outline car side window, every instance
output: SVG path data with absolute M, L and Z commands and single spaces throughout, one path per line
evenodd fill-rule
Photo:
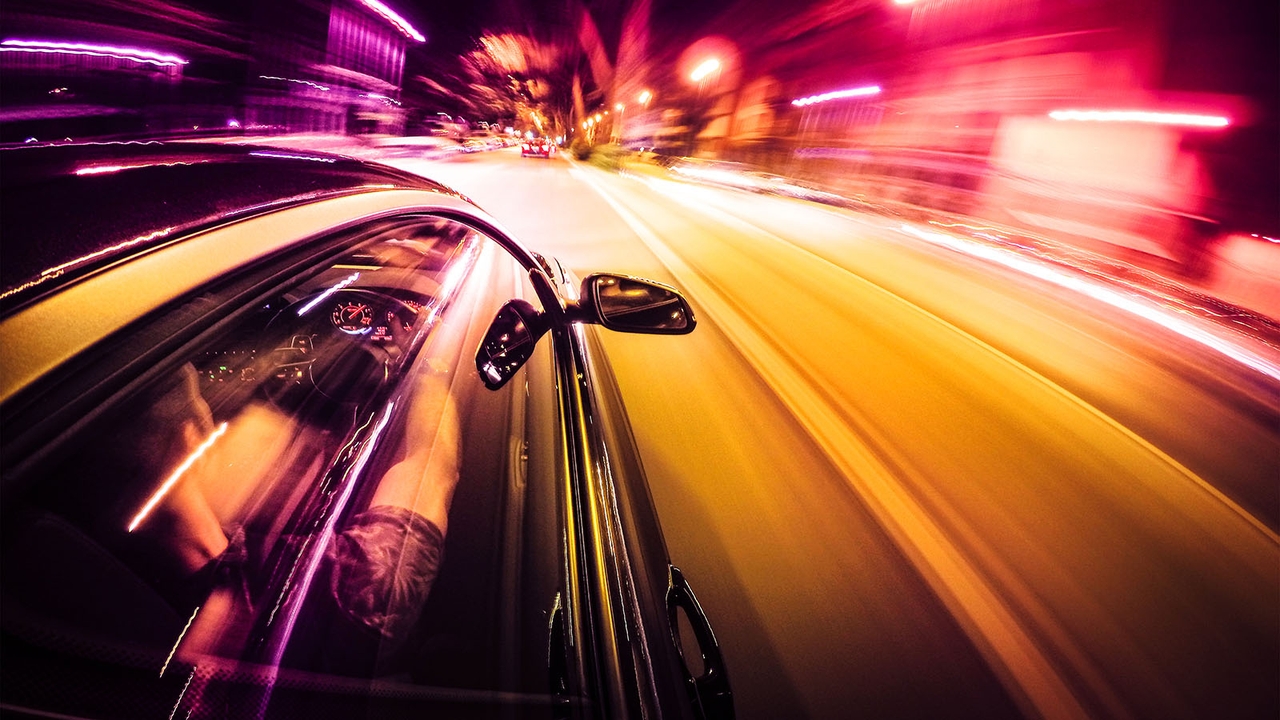
M 73 671 L 85 663 L 115 665 L 157 678 L 139 697 L 171 698 L 198 716 L 242 702 L 306 709 L 322 687 L 326 702 L 368 702 L 367 687 L 341 678 L 380 678 L 411 687 L 546 693 L 547 617 L 561 587 L 555 386 L 551 343 L 543 342 L 517 380 L 495 393 L 484 388 L 475 371 L 473 356 L 487 325 L 504 302 L 517 296 L 537 305 L 527 272 L 493 239 L 451 218 L 419 218 L 410 223 L 337 239 L 352 249 L 297 276 L 252 307 L 228 309 L 216 293 L 201 300 L 228 320 L 172 359 L 59 448 L 18 504 L 4 508 L 3 587 L 6 664 L 28 662 L 9 653 L 11 636 L 36 657 L 76 656 L 59 669 L 68 684 L 101 682 L 102 673 Z M 84 708 L 54 694 L 42 710 L 71 713 Z

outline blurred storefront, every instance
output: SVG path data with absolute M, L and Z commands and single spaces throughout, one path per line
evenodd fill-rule
M 407 116 L 400 100 L 407 45 L 424 40 L 410 25 L 390 19 L 374 8 L 382 5 L 358 0 L 333 0 L 319 3 L 302 0 L 275 0 L 257 5 L 252 18 L 252 45 L 255 54 L 249 68 L 246 96 L 246 115 L 252 125 L 289 131 L 355 134 L 402 134 Z
M 713 26 L 737 48 L 737 65 L 714 85 L 715 99 L 698 104 L 689 154 L 751 164 L 875 202 L 975 215 L 1053 234 L 1096 239 L 1162 258 L 1191 274 L 1208 244 L 1231 229 L 1276 230 L 1280 216 L 1275 166 L 1278 138 L 1266 139 L 1275 122 L 1275 92 L 1262 81 L 1246 82 L 1263 50 L 1233 47 L 1230 31 L 1245 21 L 1180 0 L 879 0 L 875 2 L 815 2 L 779 21 L 765 23 L 750 2 L 735 3 Z
M 254 3 L 193 0 L 186 4 L 147 0 L 126 4 L 100 0 L 15 0 L 5 3 L 0 51 L 0 69 L 4 90 L 0 100 L 0 142 L 73 138 L 255 132 L 402 133 L 406 114 L 400 102 L 407 47 L 426 40 L 406 21 L 378 0 L 262 0 Z

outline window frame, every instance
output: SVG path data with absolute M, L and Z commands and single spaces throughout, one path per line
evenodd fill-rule
M 540 257 L 527 251 L 495 224 L 447 196 L 444 204 L 429 206 L 418 204 L 367 214 L 318 232 L 282 241 L 229 272 L 210 270 L 179 288 L 165 288 L 169 296 L 151 299 L 151 308 L 135 319 L 100 322 L 100 338 L 68 352 L 65 345 L 48 353 L 51 365 L 37 379 L 6 397 L 3 414 L 6 433 L 2 497 L 17 497 L 43 476 L 41 470 L 87 428 L 223 334 L 284 288 L 323 272 L 330 262 L 394 229 L 413 226 L 431 218 L 443 218 L 465 224 L 493 241 L 524 269 L 547 314 L 563 317 L 564 304 Z M 182 261 L 186 253 L 165 252 L 180 248 L 183 242 L 215 243 L 219 231 L 211 231 L 128 261 L 153 268 L 139 271 L 157 273 L 156 268 Z M 100 272 L 62 291 L 82 295 L 93 292 L 108 273 Z M 20 334 L 24 325 L 5 327 L 13 317 L 0 321 L 0 341 Z M 591 693 L 578 693 L 567 699 L 569 706 L 581 708 L 591 705 Z M 553 375 L 562 363 L 554 346 L 550 350 Z M 559 434 L 556 454 L 563 458 L 568 438 Z M 573 486 L 571 473 L 558 478 L 561 488 Z M 235 224 L 239 232 L 260 221 L 256 218 Z M 574 666 L 581 668 L 581 649 L 574 649 Z M 38 305 L 22 309 L 47 318 Z M 570 608 L 577 603 L 574 597 L 564 599 Z M 396 190 L 396 195 L 423 193 Z M 209 301 L 210 294 L 219 298 L 216 305 Z M 569 523 L 561 518 L 561 533 Z M 539 705 L 536 697 L 524 700 Z

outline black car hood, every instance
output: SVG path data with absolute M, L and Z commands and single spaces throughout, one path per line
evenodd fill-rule
M 400 188 L 428 190 L 463 197 L 434 181 L 387 167 L 339 156 L 266 147 L 189 143 L 127 142 L 14 147 L 0 151 L 0 315 L 36 295 L 112 261 L 210 225 L 278 207 L 374 189 Z

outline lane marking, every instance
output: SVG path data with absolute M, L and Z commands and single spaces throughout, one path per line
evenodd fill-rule
M 1044 375 L 963 329 L 827 258 L 772 232 L 719 208 L 710 208 L 691 199 L 686 195 L 669 191 L 642 180 L 652 189 L 689 208 L 703 213 L 727 226 L 738 226 L 761 237 L 775 242 L 787 250 L 820 262 L 847 275 L 854 281 L 934 323 L 1031 378 L 1098 419 L 1159 460 L 1172 468 L 1199 489 L 1240 517 L 1272 544 L 1280 546 L 1280 536 L 1262 521 L 1217 488 L 1155 445 L 1112 417 Z M 795 366 L 806 367 L 804 362 L 789 354 Z M 666 184 L 679 185 L 670 181 L 658 181 Z M 884 230 L 901 230 L 884 226 Z M 853 223 L 857 218 L 845 218 Z

